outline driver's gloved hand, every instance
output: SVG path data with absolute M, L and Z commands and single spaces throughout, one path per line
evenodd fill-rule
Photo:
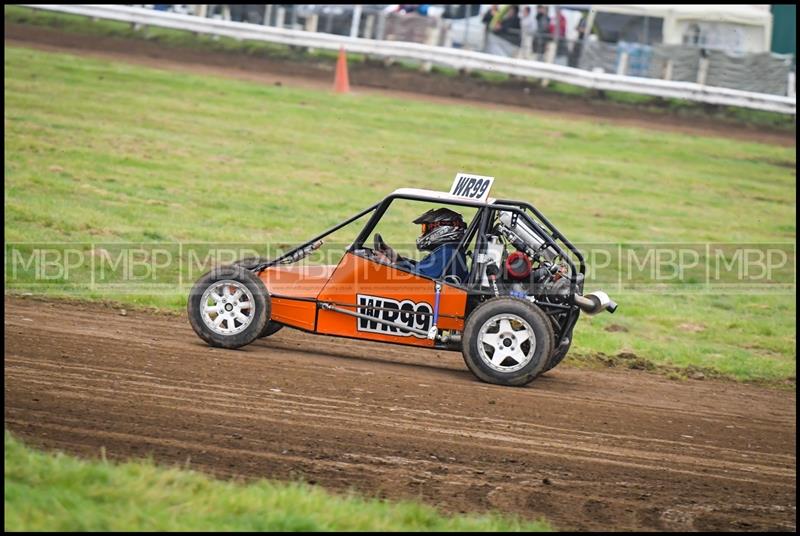
M 399 259 L 399 255 L 390 247 L 386 244 L 382 237 L 378 232 L 374 236 L 374 249 L 379 252 L 383 253 L 392 263 L 396 263 Z

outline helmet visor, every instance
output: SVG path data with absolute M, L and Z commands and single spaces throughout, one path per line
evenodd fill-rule
M 421 235 L 425 235 L 426 234 L 437 226 L 437 224 L 435 223 L 422 223 L 421 226 Z
M 452 225 L 460 227 L 460 225 L 457 225 L 457 222 L 445 221 L 436 221 L 438 222 L 421 223 L 422 235 L 424 235 L 436 228 L 445 225 Z

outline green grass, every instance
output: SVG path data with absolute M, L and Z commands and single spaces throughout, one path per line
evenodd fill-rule
M 311 55 L 302 48 L 248 41 L 240 41 L 227 37 L 215 38 L 178 30 L 149 27 L 143 30 L 134 30 L 130 24 L 104 20 L 92 21 L 87 17 L 34 10 L 17 6 L 5 6 L 5 20 L 9 22 L 50 27 L 69 32 L 95 35 L 149 40 L 168 47 L 187 48 L 251 55 L 295 62 L 307 61 L 333 64 L 338 56 L 335 51 L 317 50 Z M 553 81 L 545 89 L 537 86 L 536 90 L 585 99 L 600 99 L 628 108 L 635 108 L 658 114 L 669 113 L 690 119 L 702 116 L 715 118 L 726 122 L 760 126 L 786 131 L 795 131 L 794 116 L 757 110 L 704 104 L 677 99 L 668 99 L 615 91 L 598 91 Z M 473 71 L 470 76 L 491 83 L 501 84 L 512 80 L 508 75 L 489 71 Z M 460 76 L 458 70 L 448 67 L 436 66 L 431 70 L 436 76 L 449 77 Z M 402 60 L 394 62 L 394 68 L 419 69 L 419 62 Z M 367 61 L 367 56 L 360 54 L 347 54 L 350 63 Z
M 788 242 L 792 248 L 796 237 L 796 154 L 791 148 L 586 122 L 374 96 L 348 96 L 155 70 L 119 63 L 5 47 L 5 238 L 7 242 L 80 242 L 85 257 L 69 277 L 83 285 L 100 276 L 91 259 L 115 258 L 117 242 L 162 243 L 177 256 L 175 242 L 212 242 L 220 244 L 295 244 L 372 204 L 399 186 L 447 190 L 456 171 L 465 170 L 497 176 L 493 196 L 532 201 L 576 244 L 656 242 Z M 630 290 L 616 294 L 607 286 L 621 306 L 617 314 L 582 319 L 574 336 L 573 355 L 633 353 L 653 364 L 706 369 L 735 379 L 768 382 L 795 381 L 795 291 L 748 294 Z M 185 306 L 186 286 L 198 276 L 183 265 L 160 272 L 158 281 L 183 282 L 146 294 L 141 287 L 81 289 L 77 296 L 179 310 Z M 36 285 L 30 267 L 11 277 L 6 255 L 6 288 L 52 295 L 77 295 L 57 273 L 44 285 Z M 417 214 L 410 207 L 390 216 L 407 241 L 419 230 L 409 223 Z M 354 237 L 355 229 L 346 229 L 333 240 L 338 251 Z M 612 265 L 600 277 L 615 282 L 618 269 Z M 793 270 L 783 280 L 794 283 Z
M 102 460 L 86 461 L 62 454 L 43 453 L 29 448 L 5 432 L 4 529 L 8 531 L 377 531 L 550 531 L 545 521 L 529 522 L 497 514 L 445 516 L 434 509 L 414 502 L 390 502 L 361 498 L 355 494 L 333 495 L 318 487 L 300 483 L 278 483 L 262 480 L 246 484 L 240 482 L 222 481 L 185 469 L 160 467 L 149 461 L 110 463 Z

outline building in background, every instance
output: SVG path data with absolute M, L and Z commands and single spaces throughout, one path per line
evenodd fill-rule
M 773 17 L 768 7 L 755 5 L 599 5 L 592 5 L 590 16 L 590 27 L 596 28 L 599 40 L 611 43 L 622 41 L 653 45 L 682 45 L 739 54 L 769 52 L 772 44 Z
M 771 5 L 771 10 L 773 17 L 773 34 L 771 47 L 771 51 L 780 54 L 792 54 L 796 56 L 796 4 Z

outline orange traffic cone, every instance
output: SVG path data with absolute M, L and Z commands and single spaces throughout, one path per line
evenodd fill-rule
M 349 84 L 347 62 L 345 51 L 343 47 L 340 47 L 340 49 L 335 72 L 334 91 L 338 93 L 349 93 L 350 89 Z

